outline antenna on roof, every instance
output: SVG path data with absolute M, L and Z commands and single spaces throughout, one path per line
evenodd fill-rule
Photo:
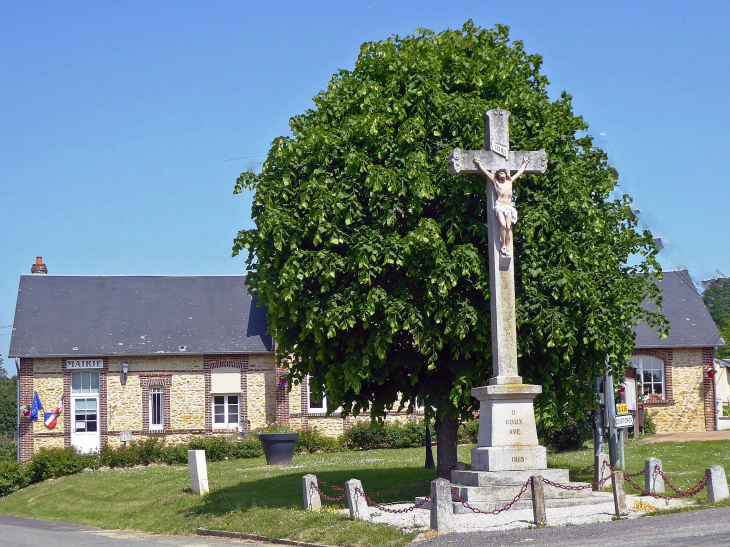
M 715 271 L 720 277 L 721 278 L 727 278 L 727 276 L 722 272 L 718 269 L 715 269 Z

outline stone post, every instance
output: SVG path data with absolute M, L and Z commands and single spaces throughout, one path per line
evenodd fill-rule
M 594 457 L 594 482 L 598 482 L 611 475 L 611 471 L 609 464 L 609 459 L 608 455 L 602 452 Z M 594 488 L 595 490 L 604 491 L 609 489 L 608 480 Z
M 539 475 L 532 475 L 531 480 L 532 498 L 534 522 L 537 527 L 547 525 L 543 478 Z
M 716 465 L 706 469 L 705 474 L 707 478 L 707 483 L 708 499 L 709 503 L 715 503 L 724 499 L 730 497 L 725 471 L 723 467 Z
M 612 474 L 612 484 L 615 509 L 615 513 L 617 517 L 627 516 L 629 514 L 626 497 L 623 472 L 619 471 L 614 471 Z
M 302 477 L 303 497 L 303 506 L 305 510 L 314 511 L 319 511 L 321 508 L 321 502 L 320 495 L 317 489 L 318 483 L 316 476 L 312 474 L 307 474 Z
M 197 495 L 202 495 L 208 493 L 209 490 L 206 459 L 204 450 L 188 450 L 189 473 L 192 492 Z
M 345 483 L 345 491 L 351 520 L 366 519 L 369 517 L 369 508 L 363 494 L 364 491 L 360 480 L 352 479 Z
M 661 471 L 662 469 L 662 464 L 661 460 L 654 458 L 645 459 L 645 484 L 644 489 L 653 494 L 661 494 L 665 492 L 665 486 L 663 478 L 657 469 L 657 465 Z
M 431 482 L 430 487 L 430 528 L 440 533 L 449 533 L 454 531 L 453 516 L 453 506 L 450 482 L 442 477 Z

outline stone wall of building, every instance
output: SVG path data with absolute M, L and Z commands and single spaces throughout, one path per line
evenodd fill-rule
M 205 429 L 205 406 L 207 402 L 204 395 L 205 391 L 205 378 L 201 372 L 186 374 L 173 374 L 170 395 L 172 406 L 170 410 L 171 416 L 171 426 L 173 430 L 180 429 Z
M 111 437 L 118 437 L 119 431 L 141 431 L 143 426 L 142 413 L 143 409 L 142 400 L 142 390 L 138 374 L 129 374 L 126 384 L 122 384 L 122 373 L 109 373 L 107 377 L 108 415 L 108 429 Z
M 65 426 L 67 417 L 62 412 L 59 416 L 56 426 L 52 429 L 47 428 L 44 424 L 44 412 L 54 412 L 60 402 L 63 395 L 63 377 L 62 372 L 61 359 L 34 359 L 33 386 L 33 391 L 38 393 L 39 399 L 45 408 L 39 413 L 38 420 L 33 423 L 33 434 L 48 433 L 55 433 L 62 434 L 65 430 Z M 36 451 L 38 447 L 36 442 Z
M 673 403 L 662 405 L 646 404 L 645 407 L 652 417 L 657 427 L 657 433 L 664 433 L 694 431 L 705 431 L 705 419 L 703 377 L 703 352 L 701 348 L 674 348 L 673 353 L 673 360 L 671 370 L 673 390 Z

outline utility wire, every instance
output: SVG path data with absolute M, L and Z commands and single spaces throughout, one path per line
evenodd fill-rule
M 10 325 L 0 326 L 0 328 L 9 328 L 13 326 L 12 324 Z

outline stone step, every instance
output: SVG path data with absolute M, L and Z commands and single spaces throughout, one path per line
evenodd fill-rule
M 480 487 L 462 486 L 454 485 L 453 487 L 461 499 L 468 502 L 477 501 L 487 501 L 511 499 L 519 492 L 522 485 L 497 485 L 485 487 Z M 592 492 L 592 488 L 587 488 L 580 490 L 568 490 L 555 487 L 544 484 L 544 495 L 546 499 L 584 498 L 590 496 Z M 531 488 L 529 484 L 527 489 L 523 494 L 521 499 L 532 500 Z M 572 486 L 585 486 L 589 483 L 582 483 L 576 482 L 569 485 Z
M 500 471 L 496 472 L 480 471 L 459 471 L 455 470 L 451 472 L 451 482 L 458 485 L 480 487 L 498 485 L 522 485 L 533 475 L 540 475 L 553 482 L 564 484 L 569 483 L 569 469 L 564 469 L 551 468 L 549 469 L 540 469 L 516 471 Z
M 566 507 L 573 507 L 606 503 L 613 503 L 613 495 L 609 493 L 599 493 L 593 492 L 588 497 L 574 498 L 558 498 L 546 499 L 546 509 Z M 470 506 L 481 511 L 493 511 L 502 508 L 512 500 L 477 501 L 468 503 Z M 532 501 L 524 497 L 527 493 L 511 507 L 512 510 L 525 510 L 532 509 Z M 459 502 L 453 502 L 454 514 L 471 514 L 472 511 Z M 424 509 L 431 509 L 428 501 L 421 507 Z M 416 502 L 422 501 L 424 497 L 417 497 Z

